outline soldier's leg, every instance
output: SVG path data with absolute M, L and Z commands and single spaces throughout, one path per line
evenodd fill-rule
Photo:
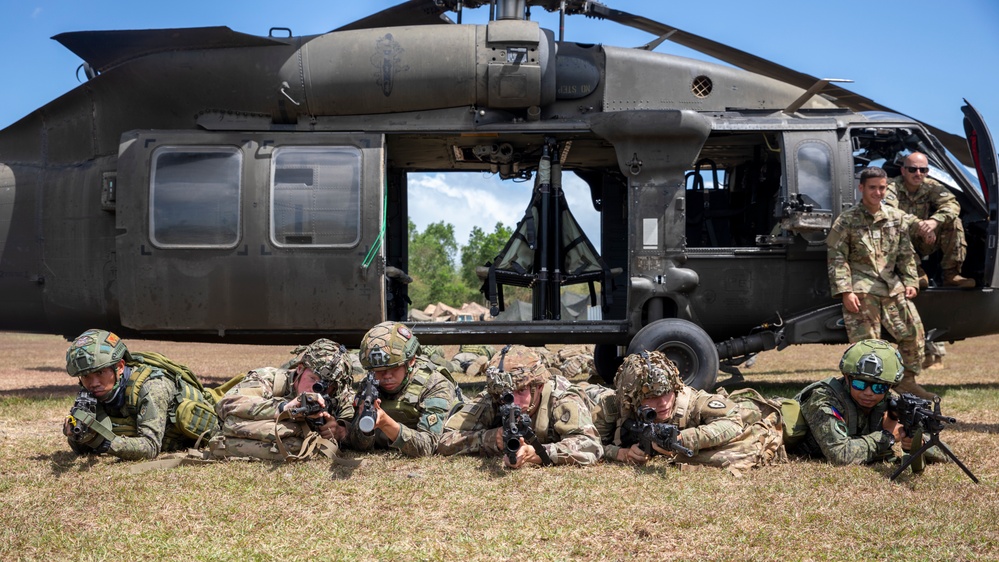
M 847 332 L 848 338 L 851 343 L 867 339 L 880 339 L 881 325 L 881 319 L 880 298 L 868 294 L 858 293 L 857 295 L 860 302 L 860 310 L 856 313 L 852 313 L 843 308 L 844 324 Z
M 931 342 L 927 341 L 925 348 L 925 357 L 922 365 L 923 370 L 932 369 L 941 369 L 944 367 L 943 360 L 943 356 L 946 355 L 946 350 L 944 342 Z
M 903 360 L 904 373 L 902 382 L 895 388 L 899 392 L 913 394 L 924 399 L 934 399 L 936 395 L 923 389 L 916 381 L 916 377 L 920 374 L 924 357 L 925 332 L 917 310 L 913 303 L 900 294 L 895 297 L 885 297 L 882 320 L 885 327 L 892 335 L 898 344 L 898 348 Z
M 975 287 L 975 281 L 960 275 L 961 269 L 966 258 L 967 248 L 963 224 L 959 219 L 938 227 L 937 232 L 937 242 L 942 252 L 941 267 L 943 271 L 943 277 L 944 285 L 965 288 L 971 288 Z

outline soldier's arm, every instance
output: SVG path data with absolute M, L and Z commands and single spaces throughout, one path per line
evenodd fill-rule
M 142 460 L 155 458 L 160 452 L 169 417 L 169 408 L 176 390 L 175 385 L 163 376 L 153 378 L 152 376 L 142 385 L 136 407 L 136 425 L 138 436 L 134 437 L 117 436 L 112 442 L 108 453 L 124 460 Z
M 247 374 L 243 381 L 228 391 L 216 405 L 216 412 L 220 420 L 224 420 L 231 416 L 245 420 L 269 420 L 274 419 L 281 405 L 287 401 L 288 397 L 274 397 L 273 392 L 273 374 L 261 369 Z
M 913 246 L 911 237 L 903 235 L 899 237 L 899 244 L 898 253 L 896 261 L 896 269 L 904 286 L 918 289 L 919 286 L 917 264 L 917 254 Z M 903 222 L 903 233 L 908 231 L 904 226 L 908 220 L 914 223 L 918 222 L 913 215 L 905 215 Z
M 461 454 L 479 454 L 483 456 L 495 457 L 503 454 L 503 450 L 497 445 L 497 434 L 502 432 L 502 428 L 496 427 L 500 422 L 493 414 L 493 408 L 490 399 L 481 397 L 474 402 L 466 404 L 463 408 L 448 419 L 444 426 L 443 434 L 437 446 L 437 453 L 446 456 Z
M 561 439 L 557 442 L 543 445 L 554 464 L 575 464 L 586 466 L 595 465 L 604 455 L 601 439 L 594 425 L 588 408 L 582 398 L 571 394 L 564 397 L 556 404 L 551 413 L 552 426 Z
M 866 435 L 849 436 L 847 424 L 842 418 L 842 414 L 837 415 L 842 409 L 825 389 L 817 389 L 808 399 L 801 404 L 801 410 L 806 420 L 810 433 L 819 446 L 825 458 L 834 465 L 862 464 L 874 461 L 888 453 L 888 438 L 881 433 L 879 425 L 877 432 Z
M 936 220 L 941 224 L 946 224 L 959 219 L 960 213 L 960 205 L 955 197 L 943 184 L 935 183 L 932 188 L 931 196 L 931 200 L 935 210 L 929 218 Z
M 695 454 L 702 450 L 714 448 L 727 443 L 741 435 L 745 428 L 738 405 L 724 397 L 719 395 L 704 393 L 697 397 L 695 401 L 691 427 L 687 427 L 680 432 L 682 445 L 693 450 Z
M 416 429 L 401 425 L 398 437 L 389 446 L 396 449 L 404 454 L 412 457 L 427 456 L 433 454 L 436 450 L 442 434 L 445 421 L 450 408 L 456 402 L 454 386 L 442 376 L 438 375 L 432 378 L 434 382 L 424 391 L 419 404 L 420 416 Z
M 827 266 L 831 292 L 831 296 L 835 297 L 845 293 L 853 292 L 852 277 L 852 272 L 849 260 L 849 237 L 841 221 L 837 218 L 827 238 Z

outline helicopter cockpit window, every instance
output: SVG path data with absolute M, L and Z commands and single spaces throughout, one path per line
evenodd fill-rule
M 832 182 L 831 148 L 821 141 L 807 141 L 801 143 L 797 146 L 796 155 L 797 184 L 798 192 L 804 205 L 810 205 L 813 210 L 832 211 L 832 196 L 834 189 Z
M 279 147 L 274 151 L 272 163 L 271 239 L 277 246 L 350 247 L 360 240 L 360 198 L 361 154 L 358 149 L 350 147 L 296 147 Z
M 239 203 L 242 156 L 240 151 L 233 147 L 159 147 L 153 155 L 150 202 L 150 239 L 155 246 L 165 248 L 186 248 L 235 247 L 238 241 L 240 229 Z

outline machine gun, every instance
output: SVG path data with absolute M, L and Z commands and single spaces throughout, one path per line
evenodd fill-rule
M 680 431 L 676 425 L 665 423 L 656 423 L 657 412 L 652 408 L 644 406 L 639 408 L 637 412 L 638 420 L 626 419 L 622 426 L 621 437 L 623 446 L 630 446 L 638 442 L 640 447 L 647 455 L 651 456 L 655 454 L 654 444 L 662 449 L 684 454 L 688 457 L 693 456 L 693 451 L 683 446 L 679 440 Z
M 310 429 L 317 431 L 325 422 L 320 418 L 311 417 L 321 412 L 325 411 L 335 418 L 335 413 L 337 409 L 337 401 L 329 395 L 330 382 L 321 380 L 314 383 L 312 392 L 303 392 L 299 397 L 299 407 L 293 409 L 289 412 L 294 416 L 303 416 Z M 322 403 L 318 400 L 322 397 Z
M 521 437 L 532 445 L 546 467 L 553 464 L 546 450 L 540 442 L 533 428 L 530 416 L 522 411 L 521 407 L 515 404 L 513 392 L 505 391 L 500 396 L 501 404 L 499 414 L 502 421 L 503 437 L 507 458 L 510 465 L 515 464 L 517 453 L 521 447 L 520 442 Z
M 906 433 L 916 443 L 923 444 L 915 453 L 911 453 L 891 476 L 889 480 L 895 480 L 908 466 L 913 465 L 913 472 L 921 472 L 923 467 L 923 455 L 931 446 L 937 446 L 957 464 L 969 477 L 974 482 L 978 484 L 978 480 L 946 445 L 940 441 L 939 436 L 946 424 L 957 423 L 955 418 L 941 415 L 940 398 L 936 397 L 932 402 L 933 410 L 929 409 L 932 401 L 923 399 L 911 394 L 903 393 L 896 398 L 891 396 L 888 401 L 888 408 L 889 416 L 901 423 Z M 922 443 L 922 436 L 925 431 L 931 436 L 926 442 Z
M 354 423 L 360 431 L 366 435 L 370 435 L 374 430 L 377 419 L 377 412 L 374 405 L 376 400 L 379 398 L 378 389 L 379 383 L 375 378 L 373 372 L 369 371 L 366 377 L 362 382 L 360 387 L 354 398 L 353 405 L 356 414 L 355 415 Z

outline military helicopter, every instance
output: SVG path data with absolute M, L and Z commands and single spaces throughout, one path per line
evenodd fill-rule
M 662 349 L 679 365 L 688 383 L 704 388 L 714 384 L 720 362 L 734 364 L 760 351 L 796 344 L 846 342 L 839 304 L 829 296 L 824 238 L 837 213 L 857 203 L 855 173 L 871 163 L 896 172 L 901 157 L 914 150 L 927 153 L 933 176 L 947 184 L 961 203 L 969 253 L 962 273 L 978 282 L 972 291 L 932 286 L 915 300 L 931 339 L 950 341 L 999 332 L 996 259 L 997 203 L 996 152 L 983 120 L 966 104 L 965 139 L 905 116 L 842 87 L 650 19 L 582 0 L 410 0 L 322 35 L 297 37 L 277 27 L 264 38 L 217 28 L 69 32 L 54 37 L 82 59 L 88 81 L 0 132 L 0 329 L 74 335 L 94 325 L 127 335 L 185 340 L 273 343 L 327 336 L 352 346 L 373 323 L 408 318 L 407 173 L 426 171 L 488 171 L 505 179 L 533 181 L 536 187 L 513 237 L 498 257 L 482 267 L 483 291 L 495 311 L 505 308 L 503 286 L 531 288 L 531 320 L 412 324 L 425 343 L 593 343 L 599 372 L 609 378 L 623 355 L 641 349 Z M 656 39 L 637 49 L 571 42 L 527 17 L 531 8 L 602 19 L 647 31 Z M 576 222 L 562 194 L 562 176 L 571 172 L 586 182 L 601 223 L 599 252 Z M 587 284 L 595 319 L 563 318 L 558 293 L 568 284 Z M 665 40 L 690 46 L 737 68 L 652 52 Z M 461 24 L 463 9 L 490 9 L 487 24 Z M 924 267 L 939 280 L 939 264 L 931 259 Z

